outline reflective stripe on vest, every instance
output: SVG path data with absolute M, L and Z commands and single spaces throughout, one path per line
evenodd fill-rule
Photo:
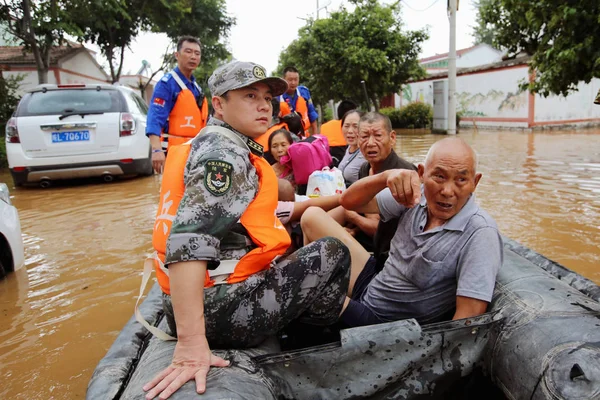
M 280 113 L 281 117 L 289 114 L 293 111 L 298 112 L 302 119 L 302 123 L 304 130 L 305 136 L 308 136 L 311 123 L 308 114 L 308 108 L 307 101 L 302 97 L 298 88 L 296 90 L 297 98 L 296 102 L 295 111 L 291 108 L 290 104 L 287 103 L 282 94 L 280 97 Z
M 170 146 L 179 145 L 194 137 L 205 127 L 208 117 L 208 106 L 206 98 L 203 99 L 202 107 L 201 111 L 197 106 L 196 99 L 193 93 L 184 83 L 176 72 L 172 70 L 171 75 L 180 86 L 181 90 L 173 107 L 169 116 L 169 133 L 162 133 L 163 149 L 169 148 L 165 144 L 166 142 Z M 200 87 L 194 82 L 197 89 L 201 91 Z
M 255 168 L 259 179 L 259 186 L 258 193 L 241 216 L 240 220 L 256 247 L 242 257 L 235 265 L 232 272 L 225 278 L 225 283 L 235 283 L 243 281 L 251 275 L 268 268 L 275 258 L 285 253 L 291 242 L 289 235 L 275 214 L 278 195 L 278 182 L 274 172 L 266 160 L 249 152 L 250 161 Z M 168 270 L 161 265 L 165 261 L 166 243 L 180 202 L 185 190 L 184 179 L 184 172 L 191 148 L 191 140 L 186 143 L 170 148 L 169 155 L 165 163 L 158 210 L 153 233 L 153 245 L 161 262 L 155 261 L 155 269 L 159 284 L 164 293 L 170 294 Z M 227 129 L 220 127 L 213 126 L 204 129 L 200 134 L 204 134 L 208 131 L 226 136 L 235 143 L 248 149 L 242 138 Z M 214 285 L 215 281 L 208 272 L 205 278 L 205 287 L 210 287 Z

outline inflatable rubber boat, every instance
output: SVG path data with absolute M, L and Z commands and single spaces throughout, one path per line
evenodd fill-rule
M 581 399 L 600 399 L 600 287 L 587 279 L 505 237 L 505 260 L 497 279 L 494 296 L 487 313 L 478 317 L 421 326 L 413 319 L 377 325 L 341 330 L 337 340 L 329 343 L 282 352 L 280 339 L 274 338 L 253 349 L 241 350 L 214 350 L 216 354 L 232 361 L 230 368 L 212 368 L 207 379 L 207 392 L 201 396 L 195 393 L 195 383 L 190 381 L 170 398 L 177 399 L 392 399 L 438 398 Z M 87 399 L 144 399 L 142 386 L 170 363 L 175 344 L 155 338 L 132 317 L 96 369 L 88 385 Z M 141 307 L 141 312 L 151 324 L 166 330 L 167 326 L 162 313 L 160 290 L 155 284 Z

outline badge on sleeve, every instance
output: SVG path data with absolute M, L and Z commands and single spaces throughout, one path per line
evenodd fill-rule
M 226 194 L 231 189 L 232 183 L 233 166 L 230 163 L 219 160 L 208 160 L 205 165 L 205 174 L 204 183 L 207 190 L 212 194 L 216 196 L 220 196 Z

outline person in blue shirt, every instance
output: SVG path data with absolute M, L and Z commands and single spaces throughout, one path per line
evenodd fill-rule
M 174 70 L 164 75 L 155 87 L 149 109 L 147 118 L 146 135 L 149 137 L 152 149 L 152 161 L 154 170 L 158 173 L 162 172 L 168 147 L 174 145 L 181 144 L 196 136 L 205 125 L 208 118 L 208 106 L 207 101 L 201 88 L 196 82 L 193 72 L 199 65 L 201 60 L 201 45 L 199 39 L 189 36 L 183 36 L 178 41 L 175 56 L 178 65 Z
M 318 133 L 317 124 L 318 114 L 314 107 L 309 90 L 306 86 L 299 86 L 299 73 L 297 69 L 293 67 L 285 67 L 283 77 L 288 83 L 288 88 L 287 92 L 280 96 L 280 103 L 281 117 L 289 114 L 295 112 L 301 116 L 305 134 L 305 136 Z

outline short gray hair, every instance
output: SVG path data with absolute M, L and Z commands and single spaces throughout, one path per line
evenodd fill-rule
M 365 114 L 360 118 L 359 123 L 359 130 L 361 124 L 364 123 L 370 124 L 379 123 L 383 122 L 385 130 L 389 134 L 392 130 L 392 125 L 389 117 L 379 112 L 373 111 Z

